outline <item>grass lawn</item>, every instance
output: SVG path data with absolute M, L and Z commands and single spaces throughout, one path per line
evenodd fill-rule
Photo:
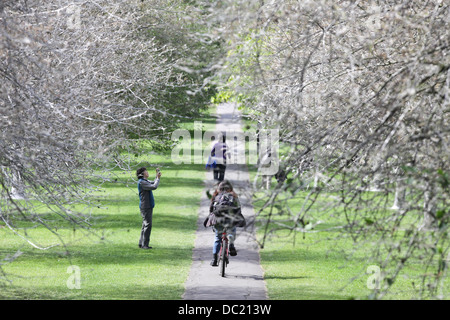
M 1 270 L 5 273 L 0 275 L 0 299 L 166 299 L 171 300 L 180 299 L 184 291 L 184 284 L 190 269 L 200 198 L 204 188 L 203 180 L 205 170 L 203 164 L 173 164 L 169 153 L 163 155 L 153 154 L 140 158 L 134 158 L 135 164 L 130 172 L 115 169 L 110 173 L 118 180 L 103 184 L 101 189 L 92 196 L 99 202 L 100 208 L 94 207 L 85 211 L 92 226 L 90 232 L 80 229 L 73 230 L 73 227 L 62 221 L 57 231 L 63 240 L 66 246 L 59 245 L 47 250 L 39 250 L 31 246 L 4 226 L 0 227 L 0 248 Z M 142 219 L 139 213 L 137 187 L 134 176 L 137 166 L 146 165 L 151 173 L 151 166 L 160 166 L 163 175 L 158 189 L 154 192 L 156 203 L 153 216 L 153 225 L 150 244 L 154 249 L 144 250 L 138 248 L 138 243 Z M 60 239 L 42 226 L 35 227 L 16 221 L 23 228 L 18 232 L 31 238 L 43 247 L 61 243 Z M 204 130 L 212 130 L 216 120 L 207 113 L 202 120 Z M 81 278 L 80 289 L 75 288 L 73 278 L 77 269 Z M 57 215 L 42 211 L 42 217 L 49 219 L 58 219 Z M 20 256 L 11 263 L 7 263 L 7 258 L 19 251 Z M 183 127 L 191 131 L 194 124 L 188 123 Z M 53 221 L 52 225 L 60 223 Z
M 265 273 L 265 278 L 268 289 L 269 298 L 275 300 L 311 300 L 370 299 L 373 292 L 369 287 L 375 277 L 369 267 L 378 267 L 368 262 L 363 252 L 357 252 L 350 260 L 342 251 L 353 252 L 352 242 L 343 240 L 339 241 L 335 240 L 329 232 L 306 234 L 305 239 L 300 235 L 296 235 L 295 246 L 292 235 L 273 239 L 260 251 L 261 257 L 261 263 Z M 389 292 L 383 299 L 392 300 L 408 300 L 417 298 L 417 286 L 420 282 L 420 266 L 419 262 L 409 264 L 396 279 Z M 447 289 L 450 283 L 447 278 L 446 283 Z
M 272 232 L 265 241 L 264 248 L 260 250 L 261 262 L 268 290 L 269 299 L 276 300 L 325 300 L 370 299 L 373 293 L 372 287 L 376 276 L 373 272 L 377 269 L 381 273 L 388 270 L 383 270 L 373 261 L 371 256 L 375 248 L 384 250 L 383 244 L 376 235 L 361 242 L 354 242 L 349 235 L 333 228 L 339 224 L 339 207 L 334 207 L 333 217 L 322 214 L 320 219 L 322 223 L 309 232 L 290 232 L 286 229 L 282 229 Z M 423 261 L 416 255 L 407 262 L 387 294 L 383 299 L 392 300 L 408 300 L 417 298 L 423 270 L 422 266 Z M 301 202 L 307 197 L 307 192 L 298 192 L 291 206 L 292 212 L 298 212 L 301 207 Z M 311 209 L 311 215 L 320 213 L 327 201 L 320 199 Z M 289 226 L 285 216 L 278 216 L 275 210 L 271 221 L 279 221 Z M 263 241 L 265 225 L 261 225 L 258 232 L 259 241 Z M 262 207 L 263 201 L 254 201 L 255 213 Z M 396 237 L 410 238 L 403 233 L 398 232 Z M 268 230 L 277 227 L 274 223 L 270 223 Z M 447 278 L 445 287 L 450 288 L 450 282 Z M 388 268 L 392 270 L 395 265 L 390 264 Z M 388 256 L 385 251 L 383 257 Z M 322 197 L 327 197 L 326 192 Z
M 326 300 L 369 299 L 374 291 L 369 288 L 373 283 L 375 276 L 373 272 L 378 266 L 371 263 L 370 250 L 377 243 L 355 243 L 336 230 L 330 228 L 339 223 L 338 214 L 331 219 L 326 218 L 333 212 L 327 209 L 328 201 L 326 197 L 331 195 L 324 192 L 310 211 L 312 215 L 319 216 L 322 221 L 311 233 L 290 232 L 286 229 L 271 233 L 260 252 L 261 262 L 268 291 L 269 300 Z M 409 261 L 409 265 L 396 279 L 385 299 L 413 299 L 417 297 L 417 286 L 420 282 L 420 261 Z M 306 191 L 297 193 L 290 203 L 291 210 L 296 213 L 300 211 L 308 193 Z M 256 194 L 253 205 L 256 213 L 260 210 L 268 196 L 264 196 L 264 191 Z M 275 207 L 272 219 L 277 220 L 289 225 L 286 216 L 279 216 Z M 249 165 L 251 184 L 256 175 L 256 170 L 253 165 Z M 263 240 L 265 225 L 261 224 L 258 233 L 259 242 Z M 377 193 L 369 192 L 363 196 L 377 198 Z M 248 120 L 245 123 L 248 129 L 252 127 L 252 122 Z M 286 147 L 281 146 L 280 153 L 286 152 Z M 275 178 L 272 179 L 272 188 L 276 183 Z M 335 206 L 334 214 L 341 210 Z M 270 211 L 269 207 L 264 211 L 265 215 Z M 270 223 L 269 230 L 276 225 Z M 445 282 L 450 285 L 450 280 Z
M 67 244 L 67 251 L 61 245 L 44 251 L 30 247 L 21 238 L 12 235 L 8 228 L 0 228 L 0 255 L 5 256 L 20 250 L 23 254 L 13 262 L 2 266 L 12 283 L 2 288 L 0 298 L 27 299 L 179 299 L 184 291 L 184 285 L 191 263 L 192 251 L 200 196 L 203 189 L 202 166 L 189 165 L 166 168 L 161 166 L 163 173 L 159 189 L 154 192 L 156 203 L 154 211 L 151 241 L 152 250 L 144 250 L 137 248 L 142 220 L 139 212 L 137 192 L 134 183 L 130 186 L 128 178 L 105 184 L 102 191 L 97 196 L 103 208 L 91 210 L 94 234 L 89 235 L 81 230 L 73 231 L 69 226 L 63 226 L 58 230 Z M 26 230 L 28 235 L 42 245 L 49 245 L 60 242 L 43 227 Z M 67 282 L 72 274 L 68 272 L 68 268 L 72 265 L 79 267 L 81 278 L 81 289 L 68 289 Z M 152 155 L 150 162 L 167 163 L 167 157 Z
M 173 300 L 180 299 L 184 291 L 184 284 L 190 269 L 200 198 L 204 188 L 203 179 L 205 171 L 203 163 L 174 165 L 169 154 L 152 154 L 145 157 L 133 158 L 132 171 L 111 170 L 113 179 L 92 196 L 101 206 L 84 210 L 92 226 L 91 232 L 81 229 L 75 229 L 42 209 L 42 217 L 55 220 L 51 225 L 58 225 L 59 238 L 43 227 L 16 221 L 22 228 L 19 233 L 27 236 L 43 247 L 61 243 L 62 238 L 66 247 L 60 245 L 47 250 L 35 249 L 0 223 L 0 272 L 0 299 L 88 299 L 95 300 L 126 299 Z M 342 250 L 350 252 L 356 247 L 352 241 L 344 239 L 337 240 L 338 231 L 330 231 L 302 234 L 280 230 L 271 236 L 260 253 L 270 300 L 317 300 L 367 298 L 373 292 L 367 286 L 371 274 L 366 274 L 368 262 L 363 245 L 359 248 L 351 259 L 347 259 Z M 152 235 L 150 244 L 154 249 L 142 250 L 137 247 L 142 219 L 139 212 L 137 189 L 133 171 L 140 165 L 161 168 L 163 174 L 160 186 L 155 192 L 156 206 L 154 210 Z M 411 279 L 404 275 L 398 277 L 387 299 L 409 299 L 415 297 Z M 210 114 L 215 111 L 211 109 L 202 120 L 204 130 L 214 130 L 215 120 Z M 78 270 L 81 280 L 80 289 L 73 288 L 74 270 Z M 315 231 L 329 227 L 332 221 L 324 221 Z M 193 123 L 186 123 L 185 127 L 193 137 Z M 8 263 L 8 257 L 16 253 L 21 254 L 13 262 Z M 299 192 L 295 200 L 300 204 L 306 195 Z M 254 202 L 255 210 L 261 207 L 262 202 Z M 260 229 L 258 235 L 261 240 L 264 229 Z M 250 166 L 251 179 L 256 174 Z

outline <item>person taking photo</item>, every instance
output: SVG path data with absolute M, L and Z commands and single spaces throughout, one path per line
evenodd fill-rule
M 161 173 L 158 167 L 156 170 L 156 177 L 154 181 L 148 181 L 149 173 L 145 167 L 140 167 L 142 168 L 137 169 L 136 173 L 138 180 L 139 204 L 140 212 L 143 220 L 139 242 L 139 248 L 146 249 L 152 249 L 149 245 L 152 227 L 152 223 L 153 209 L 155 206 L 155 200 L 152 191 L 157 189 L 159 185 Z

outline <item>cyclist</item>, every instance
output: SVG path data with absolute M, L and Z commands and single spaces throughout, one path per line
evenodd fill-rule
M 224 179 L 218 186 L 212 197 L 209 211 L 210 213 L 204 222 L 204 227 L 212 226 L 215 233 L 215 236 L 213 248 L 213 258 L 211 262 L 211 266 L 218 266 L 218 254 L 220 250 L 221 242 L 221 236 L 225 227 L 229 228 L 228 235 L 229 235 L 230 247 L 229 246 L 231 256 L 236 256 L 237 252 L 234 243 L 236 236 L 236 227 L 245 227 L 245 220 L 241 212 L 241 208 L 239 199 L 230 182 Z M 226 214 L 222 214 L 225 210 Z

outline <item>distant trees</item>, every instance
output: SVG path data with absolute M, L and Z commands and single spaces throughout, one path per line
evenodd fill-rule
M 368 262 L 381 267 L 383 280 L 381 287 L 374 293 L 381 299 L 403 270 L 412 266 L 422 265 L 419 279 L 414 279 L 419 297 L 442 297 L 447 294 L 444 285 L 450 259 L 449 222 L 449 136 L 450 32 L 449 24 L 450 8 L 448 2 L 408 0 L 400 1 L 287 1 L 236 1 L 221 4 L 227 14 L 217 15 L 220 21 L 226 21 L 232 30 L 229 35 L 230 53 L 223 75 L 256 122 L 264 128 L 279 128 L 281 142 L 288 148 L 280 162 L 288 173 L 288 179 L 273 189 L 264 207 L 272 210 L 260 211 L 260 219 L 278 228 L 307 232 L 324 221 L 336 224 L 336 228 L 367 252 Z

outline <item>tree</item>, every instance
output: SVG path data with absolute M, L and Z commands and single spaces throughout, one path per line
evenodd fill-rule
M 449 5 L 443 1 L 320 1 L 287 1 L 274 2 L 256 1 L 236 1 L 222 5 L 228 9 L 225 21 L 239 20 L 239 25 L 231 24 L 230 57 L 223 73 L 236 93 L 251 97 L 253 104 L 246 104 L 251 116 L 265 128 L 279 128 L 281 142 L 290 149 L 281 160 L 289 174 L 287 180 L 270 191 L 259 217 L 267 226 L 267 234 L 280 228 L 308 232 L 323 221 L 333 221 L 344 237 L 365 248 L 368 263 L 380 266 L 384 280 L 382 288 L 374 292 L 376 298 L 384 297 L 400 273 L 409 265 L 422 265 L 421 285 L 417 286 L 418 297 L 443 297 L 450 256 L 448 234 L 450 219 L 448 201 L 449 161 L 448 157 L 449 127 L 448 107 L 449 103 Z M 400 209 L 391 210 L 396 189 L 403 195 Z M 283 223 L 274 218 L 274 211 L 282 217 Z
M 123 0 L 111 1 L 64 1 L 7 0 L 0 3 L 0 126 L 2 130 L 0 137 L 0 221 L 13 232 L 37 248 L 48 249 L 16 228 L 19 219 L 42 225 L 53 233 L 58 233 L 51 221 L 55 217 L 68 221 L 76 228 L 90 231 L 90 218 L 72 209 L 75 203 L 91 204 L 90 192 L 97 186 L 92 183 L 93 170 L 101 170 L 115 157 L 118 162 L 121 148 L 131 148 L 140 138 L 167 145 L 171 132 L 181 121 L 197 115 L 204 107 L 213 89 L 204 84 L 203 74 L 193 75 L 180 68 L 180 64 L 191 66 L 191 58 L 206 50 L 198 40 L 179 32 L 185 25 L 182 18 L 186 6 L 183 2 Z M 20 190 L 21 197 L 38 201 L 48 207 L 54 215 L 49 220 L 38 214 L 36 201 L 21 201 L 16 190 Z M 206 66 L 214 53 L 205 53 L 203 62 Z M 208 49 L 218 47 L 214 43 Z M 190 17 L 201 13 L 196 11 Z

